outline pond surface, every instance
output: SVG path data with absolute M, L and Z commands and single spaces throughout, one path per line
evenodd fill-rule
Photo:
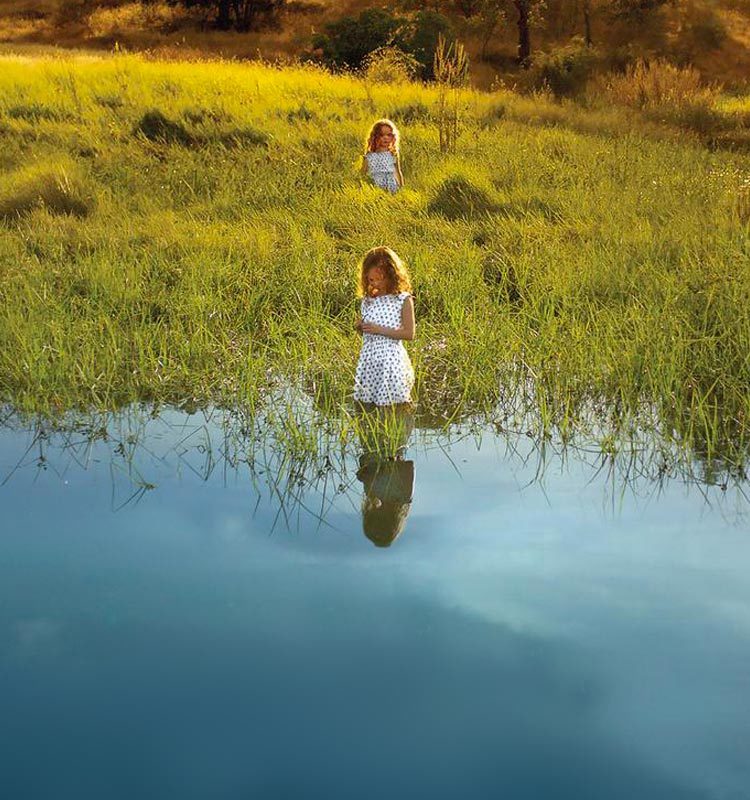
M 594 456 L 546 456 L 526 437 L 444 437 L 416 431 L 402 461 L 385 464 L 347 461 L 312 485 L 274 473 L 266 458 L 249 464 L 229 458 L 221 419 L 170 412 L 128 434 L 128 417 L 117 422 L 118 436 L 94 439 L 79 431 L 35 433 L 17 424 L 0 432 L 0 699 L 4 797 L 22 799 L 212 798 L 552 798 L 645 800 L 750 798 L 750 531 L 743 492 L 672 481 L 659 485 L 599 467 Z

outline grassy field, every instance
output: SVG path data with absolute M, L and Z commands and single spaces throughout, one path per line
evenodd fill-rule
M 22 411 L 47 413 L 76 408 L 112 409 L 140 401 L 187 406 L 206 404 L 287 409 L 292 420 L 302 397 L 327 420 L 345 420 L 359 341 L 353 330 L 358 259 L 371 245 L 390 244 L 413 272 L 418 330 L 412 352 L 421 415 L 444 421 L 477 415 L 502 427 L 524 426 L 568 438 L 594 435 L 603 449 L 615 449 L 636 431 L 652 433 L 709 465 L 718 457 L 742 469 L 750 419 L 750 253 L 747 155 L 705 148 L 697 138 L 630 111 L 605 105 L 591 109 L 505 93 L 462 92 L 459 101 L 462 125 L 456 154 L 440 154 L 434 117 L 438 89 L 414 84 L 374 85 L 313 70 L 224 63 L 160 63 L 126 55 L 104 58 L 3 58 L 0 81 L 0 397 Z M 384 114 L 401 125 L 406 190 L 392 198 L 361 182 L 354 170 L 369 123 Z M 731 113 L 747 115 L 750 103 L 733 99 Z

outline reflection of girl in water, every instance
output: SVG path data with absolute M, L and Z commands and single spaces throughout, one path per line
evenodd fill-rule
M 403 531 L 411 506 L 414 482 L 414 461 L 372 459 L 365 455 L 361 459 L 357 478 L 363 483 L 365 492 L 362 503 L 363 533 L 378 547 L 388 547 Z

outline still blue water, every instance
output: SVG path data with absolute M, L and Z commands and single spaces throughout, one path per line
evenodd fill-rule
M 355 464 L 292 497 L 266 468 L 228 461 L 219 421 L 174 413 L 148 423 L 135 437 L 93 442 L 72 431 L 39 439 L 21 428 L 0 432 L 0 712 L 1 796 L 14 799 L 161 798 L 548 798 L 655 800 L 750 797 L 750 528 L 743 494 L 671 480 L 661 486 L 596 469 L 596 459 L 541 457 L 531 441 L 465 437 L 452 441 L 416 433 L 403 463 L 373 471 Z M 390 513 L 391 528 L 364 535 L 362 517 Z

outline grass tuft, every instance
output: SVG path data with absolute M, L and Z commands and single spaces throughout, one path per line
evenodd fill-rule
M 195 138 L 183 125 L 170 119 L 158 110 L 148 110 L 140 119 L 132 131 L 136 135 L 140 135 L 151 141 L 170 144 L 179 144 L 187 147 L 195 143 Z
M 95 198 L 93 192 L 73 163 L 55 165 L 43 164 L 24 169 L 7 177 L 0 187 L 0 217 L 7 219 L 18 218 L 38 208 L 43 208 L 52 213 L 70 215 L 81 218 L 89 215 L 95 207 Z
M 72 119 L 72 115 L 60 109 L 38 103 L 31 103 L 10 105 L 5 112 L 9 118 L 17 120 L 23 120 L 31 122 L 48 121 L 64 121 Z
M 471 218 L 494 212 L 499 209 L 498 203 L 494 201 L 489 192 L 478 186 L 467 178 L 461 175 L 452 175 L 440 183 L 434 192 L 427 206 L 429 213 L 440 215 L 449 220 L 455 220 L 465 218 Z
M 247 127 L 245 128 L 232 130 L 219 134 L 215 139 L 226 147 L 230 147 L 267 146 L 270 141 L 270 136 L 266 133 L 254 127 Z

